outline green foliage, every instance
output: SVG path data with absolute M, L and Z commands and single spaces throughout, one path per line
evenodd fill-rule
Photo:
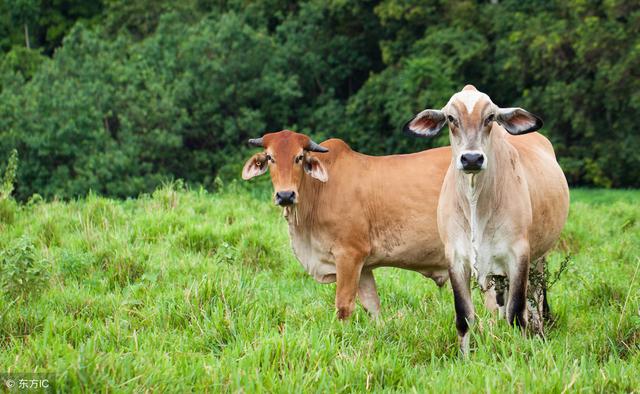
M 499 61 L 499 79 L 513 82 L 502 86 L 515 92 L 522 92 L 521 104 L 530 108 L 539 108 L 546 121 L 546 129 L 552 138 L 568 178 L 573 183 L 588 183 L 600 186 L 638 185 L 633 174 L 640 166 L 640 156 L 635 148 L 640 141 L 637 133 L 632 132 L 636 127 L 636 119 L 630 115 L 638 110 L 640 81 L 632 75 L 640 64 L 640 8 L 638 4 L 622 0 L 613 0 L 594 7 L 582 2 L 559 3 L 531 14 L 512 5 L 506 8 L 511 18 L 503 18 L 504 22 L 495 32 L 498 36 L 508 35 L 496 45 L 496 56 Z
M 9 156 L 0 187 L 0 223 L 6 225 L 10 225 L 14 222 L 15 215 L 19 208 L 15 200 L 11 196 L 14 189 L 14 185 L 15 181 L 18 164 L 18 158 L 17 151 L 14 149 Z
M 11 298 L 21 297 L 22 298 L 32 295 L 38 294 L 46 286 L 48 279 L 48 270 L 49 262 L 39 256 L 34 245 L 28 237 L 23 237 L 18 239 L 10 245 L 0 251 L 0 288 L 5 295 Z
M 50 286 L 38 286 L 40 296 L 21 302 L 7 296 L 0 299 L 0 363 L 19 371 L 45 371 L 53 373 L 60 392 L 204 392 L 208 391 L 295 392 L 466 392 L 483 390 L 493 392 L 632 391 L 640 386 L 640 290 L 640 214 L 639 191 L 573 190 L 570 217 L 557 248 L 549 256 L 549 272 L 554 283 L 549 293 L 554 322 L 543 339 L 525 336 L 485 310 L 481 292 L 473 290 L 478 316 L 473 330 L 472 351 L 467 361 L 460 358 L 457 346 L 453 297 L 448 283 L 441 289 L 418 273 L 381 267 L 375 273 L 382 304 L 382 317 L 374 322 L 359 305 L 351 320 L 342 323 L 334 317 L 335 285 L 318 285 L 293 257 L 282 211 L 270 203 L 268 191 L 254 197 L 231 183 L 222 192 L 188 191 L 180 183 L 169 183 L 148 196 L 122 201 L 95 196 L 67 202 L 37 202 L 19 207 L 12 225 L 0 232 L 3 265 L 25 272 L 24 262 L 43 263 L 41 272 L 48 273 Z M 34 234 L 30 242 L 21 234 Z
M 39 51 L 19 46 L 14 46 L 11 50 L 4 55 L 0 60 L 0 73 L 5 76 L 10 73 L 19 74 L 22 80 L 27 81 L 31 79 L 41 65 L 46 59 Z M 0 81 L 0 90 L 2 90 L 2 81 Z
M 14 199 L 2 199 L 0 202 L 0 222 L 4 225 L 11 225 L 14 221 L 16 213 L 19 209 L 18 205 Z
M 37 48 L 48 55 L 53 54 L 54 50 L 61 45 L 63 38 L 77 21 L 92 22 L 98 20 L 103 9 L 103 1 L 67 0 L 0 0 L 0 33 L 0 47 L 6 50 L 16 46 Z M 26 42 L 28 36 L 29 46 Z
M 640 140 L 638 119 L 640 83 L 640 6 L 627 0 L 551 2 L 507 0 L 496 2 L 412 0 L 350 1 L 233 0 L 229 1 L 191 0 L 181 2 L 140 0 L 71 1 L 3 0 L 0 5 L 0 89 L 0 155 L 18 149 L 21 159 L 15 194 L 22 201 L 37 192 L 45 198 L 82 196 L 91 191 L 103 195 L 127 197 L 149 192 L 170 179 L 184 179 L 189 185 L 215 189 L 215 179 L 236 179 L 248 154 L 245 139 L 290 127 L 316 138 L 342 137 L 356 149 L 371 154 L 406 153 L 448 143 L 445 134 L 434 140 L 416 140 L 399 133 L 401 125 L 424 107 L 439 107 L 465 83 L 473 83 L 503 106 L 523 106 L 546 119 L 543 132 L 551 138 L 570 184 L 610 187 L 639 186 Z M 32 49 L 24 48 L 24 22 L 31 29 Z
M 39 6 L 40 0 L 10 0 L 12 1 L 3 0 L 2 9 L 9 11 L 9 21 L 13 24 L 19 26 L 24 29 L 25 38 L 24 45 L 28 48 L 30 48 L 29 25 L 32 25 L 35 21 L 40 11 Z
M 10 197 L 14 189 L 14 185 L 18 163 L 18 159 L 17 150 L 14 149 L 9 156 L 0 187 L 0 200 L 5 200 Z

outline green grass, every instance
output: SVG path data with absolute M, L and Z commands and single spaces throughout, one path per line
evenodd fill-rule
M 556 320 L 546 340 L 521 336 L 517 331 L 485 312 L 479 293 L 474 294 L 478 315 L 469 360 L 459 358 L 450 286 L 440 289 L 417 273 L 393 269 L 376 270 L 383 311 L 382 321 L 375 322 L 359 307 L 351 320 L 342 323 L 334 318 L 334 285 L 318 285 L 304 271 L 291 252 L 285 224 L 278 209 L 270 204 L 267 195 L 232 187 L 218 194 L 194 191 L 177 191 L 169 187 L 135 200 L 118 201 L 92 196 L 73 202 L 37 202 L 21 206 L 7 200 L 0 204 L 0 240 L 3 293 L 0 305 L 0 372 L 55 372 L 57 390 L 89 392 L 152 391 L 156 392 L 217 391 L 320 392 L 332 391 L 497 392 L 559 392 L 564 389 L 607 392 L 640 390 L 640 272 L 633 278 L 640 263 L 640 191 L 574 190 L 570 218 L 558 248 L 550 257 L 550 271 L 556 271 L 565 255 L 572 254 L 569 266 L 549 293 Z M 23 283 L 12 283 L 18 275 L 25 275 Z

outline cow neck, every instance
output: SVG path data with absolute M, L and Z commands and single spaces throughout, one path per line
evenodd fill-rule
M 477 259 L 479 247 L 482 243 L 483 231 L 485 225 L 498 209 L 502 196 L 499 186 L 498 170 L 508 164 L 508 143 L 504 137 L 494 130 L 490 137 L 488 145 L 484 152 L 489 164 L 486 169 L 476 174 L 467 174 L 455 169 L 457 201 L 461 201 L 462 211 L 470 227 L 469 235 L 472 247 L 471 253 L 472 271 L 477 277 Z

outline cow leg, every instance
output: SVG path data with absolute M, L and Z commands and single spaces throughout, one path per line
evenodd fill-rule
M 484 292 L 485 302 L 485 307 L 492 313 L 498 312 L 499 318 L 504 318 L 505 306 L 505 294 L 507 286 L 505 280 L 507 279 L 503 276 L 492 276 L 492 283 L 488 289 Z
M 474 310 L 471 296 L 470 283 L 470 271 L 468 267 L 464 266 L 462 262 L 457 262 L 455 266 L 449 269 L 449 274 L 454 296 L 454 301 L 456 316 L 456 326 L 460 344 L 460 348 L 463 356 L 467 356 L 469 352 L 470 346 L 469 342 L 470 338 L 469 331 L 474 321 Z
M 355 308 L 355 300 L 363 264 L 363 259 L 356 254 L 352 253 L 343 253 L 336 257 L 336 302 L 337 315 L 340 320 L 347 319 L 353 312 Z
M 497 298 L 497 294 L 495 288 L 495 286 L 490 286 L 484 293 L 485 302 L 485 306 L 493 315 L 498 309 Z
M 360 276 L 360 280 L 358 290 L 358 295 L 362 304 L 362 305 L 373 318 L 378 318 L 380 311 L 380 302 L 373 273 L 373 271 L 369 269 L 363 269 Z
M 552 321 L 552 317 L 549 302 L 548 304 L 547 290 L 546 279 L 543 285 L 543 318 L 546 322 L 550 322 Z
M 541 260 L 542 280 L 541 289 L 542 287 L 542 315 L 543 321 L 549 323 L 552 319 L 550 307 L 548 301 L 547 293 L 546 274 L 546 270 L 545 268 L 547 263 L 546 258 L 542 258 Z
M 506 301 L 508 298 L 508 288 L 506 278 L 507 277 L 501 276 L 494 277 L 495 284 L 494 284 L 496 291 L 496 303 L 498 307 L 498 315 L 500 319 L 506 318 Z
M 529 254 L 521 254 L 511 267 L 509 278 L 509 290 L 507 306 L 507 319 L 510 324 L 518 326 L 524 330 L 527 324 L 527 291 L 529 264 Z

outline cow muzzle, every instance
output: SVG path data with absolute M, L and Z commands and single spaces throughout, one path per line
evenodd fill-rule
M 296 199 L 297 195 L 296 195 L 295 191 L 287 190 L 289 191 L 282 191 L 276 192 L 275 197 L 275 204 L 281 206 L 289 206 L 296 203 Z
M 486 168 L 486 162 L 484 154 L 480 151 L 466 151 L 461 154 L 459 160 L 459 169 L 463 170 L 466 173 L 476 173 Z

